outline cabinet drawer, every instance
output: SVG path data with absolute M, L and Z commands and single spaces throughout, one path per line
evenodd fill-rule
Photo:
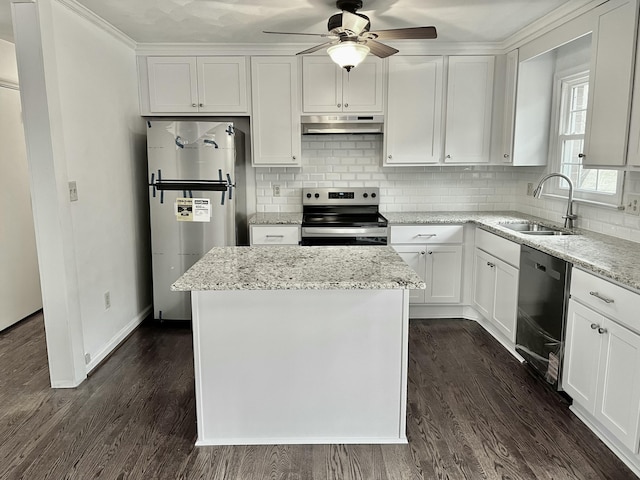
M 300 238 L 300 228 L 297 226 L 278 226 L 274 225 L 264 226 L 256 226 L 252 225 L 250 230 L 251 238 L 251 245 L 298 245 Z
M 390 242 L 393 244 L 429 244 L 452 243 L 462 243 L 463 239 L 463 226 L 459 225 L 417 225 L 413 226 L 391 226 L 391 237 Z
M 570 287 L 571 297 L 601 313 L 640 333 L 640 317 L 637 313 L 640 309 L 640 295 L 603 279 L 578 269 L 574 269 L 572 273 L 571 288 Z
M 476 247 L 518 268 L 520 264 L 520 245 L 516 243 L 481 229 L 477 229 L 476 232 L 475 243 Z

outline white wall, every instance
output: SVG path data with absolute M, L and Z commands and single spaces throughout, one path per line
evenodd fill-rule
M 18 65 L 23 88 L 23 101 L 36 225 L 36 234 L 41 271 L 50 373 L 53 387 L 71 387 L 81 382 L 88 371 L 107 355 L 149 312 L 151 304 L 145 135 L 144 124 L 138 113 L 136 68 L 134 49 L 54 0 L 42 0 L 35 4 L 13 4 Z M 78 183 L 79 202 L 70 203 L 67 183 L 71 179 Z M 109 290 L 112 308 L 105 310 L 104 295 Z
M 136 60 L 132 49 L 70 11 L 58 2 L 53 2 L 53 11 L 60 100 L 68 178 L 77 182 L 79 201 L 70 204 L 76 253 L 85 352 L 91 355 L 92 365 L 113 347 L 113 340 L 119 338 L 148 306 L 151 300 L 148 257 L 148 198 L 146 152 L 146 130 L 138 108 Z M 112 308 L 105 310 L 104 295 L 109 290 Z
M 15 51 L 14 45 L 0 39 L 0 206 L 0 285 L 0 331 L 40 309 L 42 304 L 30 193 L 29 177 L 22 120 Z

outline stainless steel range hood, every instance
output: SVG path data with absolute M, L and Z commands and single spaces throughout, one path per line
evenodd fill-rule
M 384 119 L 383 115 L 301 115 L 302 134 L 345 134 L 343 133 L 379 134 L 383 133 L 383 125 Z

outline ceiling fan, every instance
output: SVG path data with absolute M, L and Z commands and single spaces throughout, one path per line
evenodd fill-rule
M 331 40 L 297 53 L 299 55 L 312 53 L 328 47 L 327 51 L 334 62 L 349 71 L 363 61 L 367 54 L 370 53 L 383 59 L 400 51 L 394 48 L 379 42 L 378 39 L 388 40 L 401 39 L 437 39 L 437 32 L 435 26 L 415 27 L 370 31 L 370 22 L 368 16 L 355 12 L 363 6 L 362 0 L 336 0 L 336 7 L 343 11 L 333 15 L 328 19 L 328 33 L 321 34 L 288 32 L 262 31 L 269 34 L 320 36 Z

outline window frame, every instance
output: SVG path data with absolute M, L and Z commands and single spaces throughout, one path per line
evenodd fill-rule
M 565 124 L 568 120 L 566 111 L 568 107 L 566 97 L 570 96 L 565 93 L 564 86 L 571 86 L 590 79 L 589 74 L 589 65 L 581 65 L 570 69 L 556 72 L 553 79 L 552 110 L 552 116 L 549 146 L 549 171 L 556 172 L 562 172 L 562 152 L 563 142 L 572 138 L 584 138 L 586 134 L 563 134 Z M 605 169 L 597 169 L 592 170 L 614 170 L 618 172 L 615 193 L 606 193 L 581 190 L 574 184 L 574 200 L 580 202 L 593 203 L 617 208 L 621 205 L 623 193 L 624 171 L 615 168 Z M 556 177 L 550 180 L 548 187 L 542 194 L 546 196 L 568 198 L 568 186 L 564 180 Z

